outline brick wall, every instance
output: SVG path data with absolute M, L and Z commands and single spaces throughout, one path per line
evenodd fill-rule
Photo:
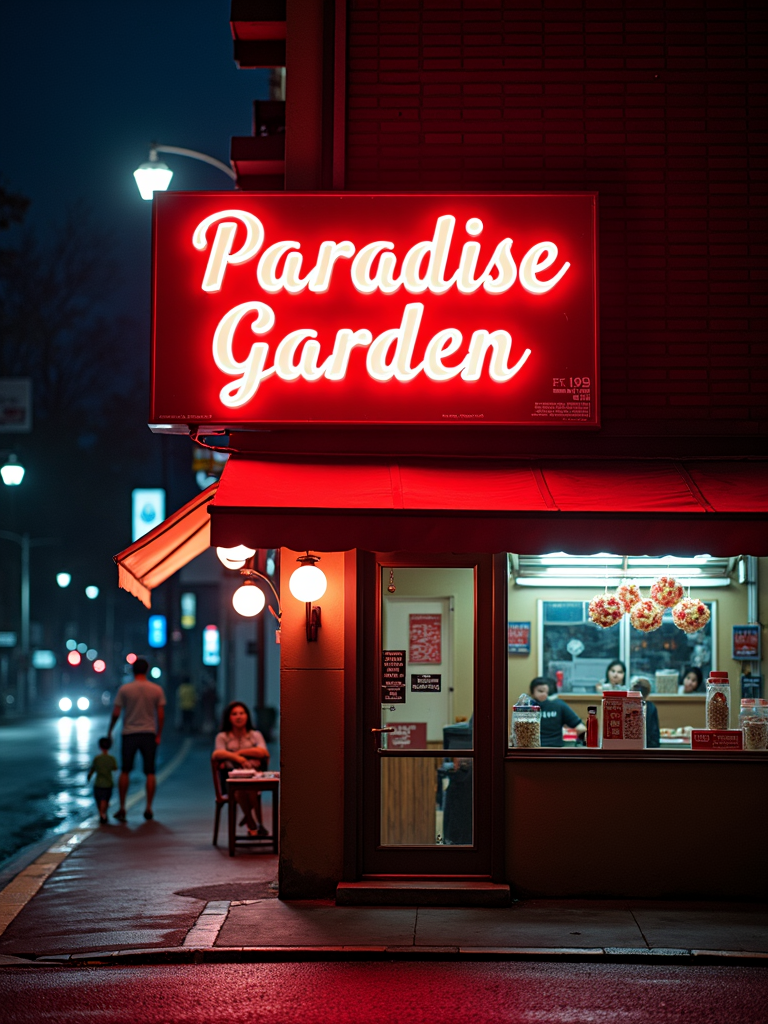
M 766 433 L 767 355 L 764 279 L 766 275 L 765 202 L 766 6 L 752 0 L 517 0 L 350 0 L 348 27 L 347 189 L 599 190 L 600 196 L 600 259 L 603 428 L 622 435 L 675 433 L 753 437 Z

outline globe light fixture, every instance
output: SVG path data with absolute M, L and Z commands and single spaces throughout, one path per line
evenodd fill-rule
M 164 163 L 158 159 L 158 153 L 163 153 L 184 156 L 204 162 L 219 169 L 232 180 L 236 180 L 235 172 L 228 166 L 220 161 L 201 152 L 185 148 L 151 143 L 149 153 L 149 160 L 141 164 L 134 172 L 134 177 L 142 199 L 150 201 L 156 191 L 167 191 L 174 172 Z
M 234 570 L 242 568 L 247 560 L 255 555 L 255 550 L 243 545 L 238 545 L 231 548 L 217 547 L 216 552 L 219 559 L 226 568 Z
M 260 613 L 265 606 L 266 600 L 263 591 L 250 579 L 246 579 L 242 586 L 235 591 L 232 600 L 233 607 L 237 613 L 245 617 L 252 617 Z
M 6 486 L 17 486 L 21 484 L 25 473 L 25 468 L 19 463 L 15 454 L 9 454 L 6 462 L 0 469 L 0 475 L 3 481 Z
M 324 594 L 327 588 L 327 579 L 324 573 L 315 564 L 320 558 L 308 554 L 304 556 L 300 556 L 297 560 L 300 564 L 299 568 L 294 571 L 289 580 L 289 588 L 293 596 L 298 600 L 306 603 L 310 603 L 319 600 Z
M 90 585 L 85 588 L 85 593 L 87 598 L 91 600 L 95 600 L 99 595 L 99 587 L 92 585 Z
M 56 581 L 58 586 L 63 589 L 67 588 L 70 584 L 72 578 L 70 573 L 64 572 L 60 572 L 56 574 Z
M 305 603 L 306 615 L 306 636 L 308 642 L 316 641 L 318 630 L 322 624 L 320 607 L 312 608 L 312 602 L 318 600 L 325 593 L 327 586 L 327 579 L 323 571 L 318 568 L 316 564 L 319 560 L 319 556 L 313 556 L 307 551 L 307 555 L 298 557 L 299 568 L 294 571 L 289 580 L 289 588 L 292 594 L 296 599 Z

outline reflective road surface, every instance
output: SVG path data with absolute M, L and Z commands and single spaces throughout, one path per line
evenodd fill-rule
M 0 724 L 0 863 L 27 845 L 71 828 L 94 811 L 91 785 L 86 782 L 87 771 L 94 756 L 98 753 L 97 740 L 106 732 L 110 715 L 104 713 L 92 716 L 39 718 L 13 724 Z
M 262 964 L 98 968 L 0 967 L 0 999 L 6 1024 L 73 1024 L 90 1020 L 99 1024 L 380 1024 L 617 1024 L 761 1024 L 768 1020 L 768 970 L 748 967 L 682 967 L 535 963 L 364 963 Z

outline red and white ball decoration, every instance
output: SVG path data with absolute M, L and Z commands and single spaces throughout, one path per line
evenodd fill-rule
M 639 587 L 633 583 L 622 583 L 617 588 L 616 595 L 624 608 L 625 612 L 629 613 L 631 609 L 642 597 Z
M 647 634 L 661 627 L 663 616 L 663 608 L 653 600 L 645 599 L 635 603 L 630 612 L 630 621 L 632 626 L 636 629 Z
M 603 594 L 595 596 L 589 604 L 589 616 L 592 621 L 602 628 L 609 628 L 619 622 L 625 613 L 624 606 L 616 595 Z
M 657 604 L 665 608 L 671 608 L 683 599 L 684 593 L 684 588 L 674 577 L 668 576 L 661 576 L 652 584 L 650 592 L 651 600 Z
M 698 631 L 705 627 L 711 617 L 710 611 L 704 603 L 697 599 L 689 597 L 678 602 L 672 609 L 672 615 L 675 625 L 686 633 L 690 634 Z

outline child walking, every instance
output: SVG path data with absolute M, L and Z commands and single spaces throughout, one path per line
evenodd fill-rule
M 107 811 L 112 792 L 113 785 L 112 772 L 118 769 L 117 760 L 108 752 L 113 742 L 110 737 L 106 736 L 99 739 L 98 743 L 101 752 L 94 758 L 87 777 L 88 781 L 95 773 L 94 790 L 94 797 L 100 814 L 100 822 L 103 826 L 108 823 Z

